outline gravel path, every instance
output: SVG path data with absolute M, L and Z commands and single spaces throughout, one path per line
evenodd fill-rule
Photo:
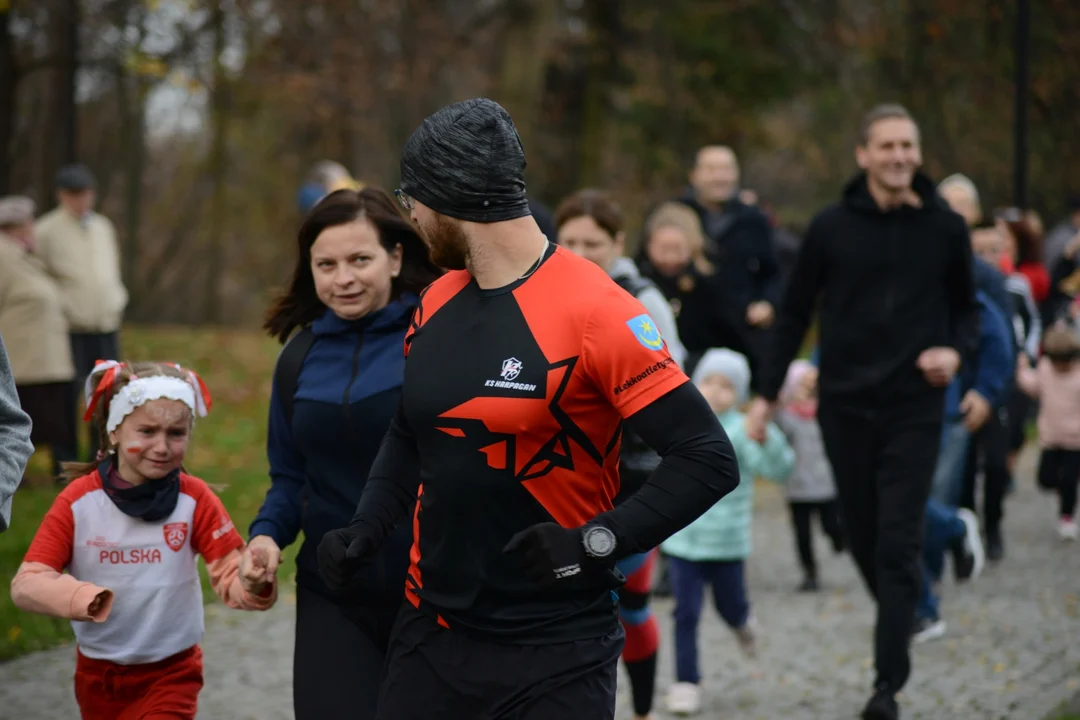
M 1080 545 L 1061 545 L 1054 532 L 1055 500 L 1036 491 L 1031 472 L 1033 452 L 1024 457 L 1016 494 L 1009 498 L 1006 534 L 1008 557 L 999 567 L 990 567 L 976 584 L 945 588 L 941 610 L 949 626 L 945 638 L 914 648 L 914 672 L 902 700 L 903 718 L 983 720 L 1040 720 L 1080 692 Z M 832 557 L 822 537 L 817 544 L 825 590 L 813 597 L 792 592 L 799 577 L 783 496 L 772 486 L 759 490 L 754 534 L 756 551 L 748 569 L 751 599 L 766 633 L 757 662 L 744 661 L 728 631 L 710 610 L 705 616 L 701 639 L 706 707 L 703 718 L 822 720 L 855 718 L 867 698 L 871 677 L 871 635 L 873 611 L 848 556 Z M 292 596 L 287 594 L 273 610 L 262 614 L 230 612 L 217 605 L 207 608 L 206 685 L 201 698 L 199 720 L 291 720 Z M 63 648 L 24 657 L 0 666 L 0 720 L 58 720 L 78 717 L 72 693 L 73 649 Z M 670 600 L 655 601 L 663 632 L 657 706 L 672 679 Z M 619 720 L 629 720 L 629 691 L 624 682 L 620 689 Z

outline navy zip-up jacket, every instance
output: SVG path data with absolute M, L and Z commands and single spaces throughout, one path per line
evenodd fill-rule
M 946 394 L 945 417 L 948 422 L 957 422 L 963 419 L 959 408 L 963 395 L 970 389 L 974 389 L 988 402 L 995 412 L 1005 401 L 1015 370 L 1015 347 L 1009 331 L 1009 323 L 991 298 L 979 290 L 976 295 L 980 316 L 980 330 L 978 348 L 974 362 L 964 364 L 959 373 L 948 387 Z
M 276 389 L 272 391 L 269 415 L 268 456 L 272 483 L 262 507 L 250 528 L 250 536 L 269 535 L 282 549 L 294 541 L 301 529 L 306 537 L 297 558 L 297 584 L 332 599 L 352 604 L 391 605 L 402 601 L 412 535 L 409 522 L 400 523 L 381 549 L 376 561 L 362 568 L 349 588 L 333 593 L 319 577 L 316 550 L 325 532 L 349 525 L 382 440 L 398 406 L 404 374 L 404 338 L 415 304 L 415 296 L 392 303 L 358 321 L 345 321 L 328 310 L 311 325 L 315 338 L 301 368 L 294 397 L 291 427 Z
M 1023 344 L 1017 338 L 1011 319 L 1013 315 L 1014 304 L 1007 289 L 1005 276 L 997 269 L 978 256 L 974 256 L 973 273 L 973 281 L 977 292 L 982 292 L 1006 320 L 1009 346 L 1019 350 Z

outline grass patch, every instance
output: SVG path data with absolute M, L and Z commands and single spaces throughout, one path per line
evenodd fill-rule
M 225 488 L 219 493 L 237 528 L 246 536 L 246 529 L 260 507 L 269 483 L 265 453 L 267 413 L 273 367 L 279 347 L 275 342 L 252 331 L 217 329 L 125 327 L 122 337 L 125 361 L 172 361 L 193 368 L 205 379 L 215 401 L 208 417 L 198 422 L 185 466 L 193 474 L 218 487 Z M 23 612 L 14 607 L 7 589 L 41 521 L 59 491 L 49 478 L 48 454 L 39 451 L 32 460 L 26 481 L 14 498 L 11 528 L 0 537 L 0 661 L 73 641 L 69 622 Z M 295 569 L 293 562 L 298 543 L 289 548 L 279 578 L 283 584 L 291 582 Z M 203 570 L 203 588 L 206 601 L 216 601 Z

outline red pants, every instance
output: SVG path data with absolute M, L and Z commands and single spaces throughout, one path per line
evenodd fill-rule
M 133 665 L 121 665 L 109 661 L 88 658 L 78 653 L 75 679 L 75 693 L 83 720 L 195 720 L 198 695 L 203 685 L 202 653 L 198 645 L 155 663 Z

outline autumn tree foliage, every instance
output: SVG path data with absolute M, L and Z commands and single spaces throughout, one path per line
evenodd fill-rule
M 771 201 L 782 220 L 797 227 L 835 195 L 853 168 L 852 151 L 859 117 L 870 105 L 889 100 L 907 104 L 922 125 L 926 168 L 936 178 L 958 170 L 974 177 L 990 204 L 1007 204 L 1011 194 L 1015 1 L 991 0 L 568 0 L 0 0 L 0 191 L 27 193 L 48 207 L 53 173 L 60 164 L 79 158 L 99 175 L 102 206 L 121 230 L 134 319 L 163 322 L 252 323 L 271 288 L 286 280 L 298 216 L 293 197 L 311 164 L 326 157 L 344 162 L 359 179 L 391 188 L 397 184 L 399 149 L 418 121 L 441 104 L 480 94 L 498 99 L 513 113 L 529 154 L 529 194 L 549 204 L 582 185 L 607 186 L 620 197 L 634 223 L 652 203 L 680 190 L 694 149 L 705 143 L 731 143 L 742 158 L 745 182 Z M 1031 2 L 1030 176 L 1032 205 L 1053 221 L 1070 193 L 1080 193 L 1080 5 L 1073 0 Z

